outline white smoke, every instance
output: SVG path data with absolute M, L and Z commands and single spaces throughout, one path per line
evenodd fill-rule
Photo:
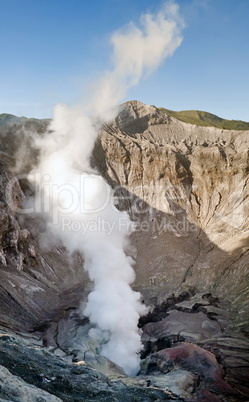
M 140 294 L 132 290 L 130 286 L 135 277 L 131 259 L 124 252 L 130 230 L 130 221 L 127 213 L 118 211 L 111 202 L 111 190 L 107 183 L 91 169 L 89 160 L 102 123 L 115 117 L 118 105 L 130 87 L 136 84 L 144 73 L 149 73 L 156 69 L 165 58 L 172 55 L 181 42 L 182 21 L 178 13 L 178 6 L 171 2 L 164 6 L 157 15 L 146 14 L 141 17 L 141 29 L 132 24 L 112 36 L 114 68 L 95 84 L 92 96 L 88 103 L 83 107 L 70 108 L 64 105 L 56 105 L 49 133 L 38 142 L 41 152 L 40 163 L 36 172 L 32 172 L 33 179 L 39 184 L 41 196 L 44 202 L 44 209 L 48 216 L 48 228 L 61 239 L 70 252 L 78 250 L 84 255 L 84 265 L 94 286 L 93 290 L 89 295 L 84 313 L 97 328 L 88 335 L 103 339 L 102 354 L 121 366 L 130 375 L 136 374 L 139 369 L 139 352 L 142 347 L 137 323 L 140 315 L 146 313 L 146 308 L 140 301 Z
M 164 4 L 161 10 L 156 15 L 148 14 L 141 15 L 141 29 L 132 23 L 121 30 L 113 34 L 111 41 L 113 45 L 113 59 L 114 67 L 112 71 L 106 73 L 100 81 L 96 83 L 95 90 L 89 106 L 96 114 L 106 120 L 113 118 L 112 111 L 126 95 L 128 89 L 138 83 L 143 74 L 147 74 L 151 73 L 158 68 L 165 58 L 171 56 L 182 41 L 181 32 L 184 25 L 183 21 L 179 14 L 178 5 L 171 1 Z

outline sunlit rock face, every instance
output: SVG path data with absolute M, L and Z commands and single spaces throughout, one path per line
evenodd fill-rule
M 247 271 L 248 252 L 249 188 L 248 180 L 249 162 L 248 155 L 249 131 L 232 131 L 190 125 L 169 117 L 154 107 L 134 101 L 126 104 L 114 122 L 105 127 L 95 150 L 96 164 L 110 182 L 115 186 L 120 185 L 129 192 L 126 201 L 122 199 L 122 188 L 119 195 L 125 207 L 139 224 L 139 229 L 133 235 L 133 244 L 137 249 L 137 286 L 145 289 L 146 301 L 151 297 L 160 298 L 183 289 L 193 288 L 210 291 L 231 302 L 240 312 L 238 319 L 242 327 L 248 307 L 248 298 L 244 297 L 248 290 Z
M 74 387 L 73 369 L 71 365 L 84 361 L 88 368 L 83 370 L 81 364 L 78 374 L 94 382 L 92 368 L 100 373 L 95 389 L 84 395 L 91 400 L 104 400 L 104 394 L 111 400 L 122 395 L 122 386 L 126 391 L 127 401 L 132 400 L 132 389 L 142 401 L 184 398 L 188 400 L 219 400 L 223 394 L 232 401 L 248 399 L 248 349 L 248 285 L 249 243 L 248 239 L 249 193 L 248 177 L 249 169 L 249 132 L 224 130 L 189 125 L 168 116 L 154 107 L 134 101 L 124 104 L 116 119 L 103 127 L 95 146 L 91 163 L 112 186 L 116 197 L 115 204 L 119 209 L 128 211 L 135 225 L 127 251 L 135 260 L 136 279 L 134 288 L 140 291 L 151 311 L 139 320 L 144 348 L 142 355 L 142 371 L 136 379 L 128 379 L 119 367 L 97 354 L 93 344 L 90 349 L 86 339 L 90 323 L 78 308 L 85 302 L 92 285 L 83 269 L 84 256 L 77 253 L 71 256 L 59 241 L 46 235 L 46 226 L 41 216 L 34 213 L 22 214 L 19 209 L 34 192 L 26 175 L 37 162 L 38 153 L 33 144 L 33 137 L 47 131 L 48 121 L 14 119 L 0 128 L 1 148 L 0 171 L 1 176 L 0 189 L 0 324 L 3 332 L 24 333 L 31 345 L 36 337 L 37 347 L 48 346 L 53 353 L 66 360 L 63 388 L 59 389 L 56 374 L 47 373 L 49 381 L 29 377 L 23 368 L 19 370 L 21 356 L 15 370 L 4 362 L 0 377 L 19 387 L 21 380 L 24 393 L 26 381 L 38 389 L 37 396 L 28 390 L 34 399 L 46 391 L 48 400 L 63 400 L 70 392 L 65 385 L 67 380 Z M 7 352 L 14 358 L 15 352 L 13 344 L 21 344 L 18 353 L 27 359 L 27 351 L 19 338 L 7 342 L 2 337 L 0 354 L 3 358 Z M 58 363 L 42 348 L 38 351 L 54 365 L 56 373 Z M 14 391 L 6 386 L 5 390 L 11 400 Z M 83 389 L 79 393 L 66 400 L 78 400 Z M 112 383 L 121 378 L 123 385 Z M 210 370 L 211 381 L 204 376 Z

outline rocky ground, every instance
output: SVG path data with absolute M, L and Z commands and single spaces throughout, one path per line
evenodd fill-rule
M 81 302 L 85 300 L 91 286 L 83 269 L 83 256 L 76 254 L 72 256 L 54 239 L 47 237 L 43 220 L 33 213 L 23 214 L 19 209 L 33 190 L 26 176 L 36 162 L 37 154 L 32 139 L 46 130 L 48 122 L 36 120 L 8 121 L 0 129 L 1 148 L 0 163 L 0 333 L 0 401 L 88 401 L 150 401 L 173 400 L 196 401 L 249 401 L 248 278 L 249 244 L 248 239 L 249 160 L 248 155 L 249 131 L 230 131 L 194 126 L 178 121 L 155 108 L 134 101 L 127 103 L 115 121 L 105 126 L 95 146 L 92 162 L 115 190 L 118 208 L 128 210 L 138 229 L 132 234 L 129 252 L 136 260 L 136 277 L 135 288 L 140 291 L 151 312 L 139 321 L 144 346 L 140 374 L 134 378 L 127 377 L 122 370 L 107 359 L 98 355 L 95 345 L 89 343 L 87 336 L 90 324 L 82 315 Z

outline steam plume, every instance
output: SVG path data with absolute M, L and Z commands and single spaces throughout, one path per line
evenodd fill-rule
M 117 113 L 117 106 L 126 94 L 127 90 L 138 82 L 142 75 L 153 72 L 167 56 L 171 56 L 181 42 L 182 21 L 178 13 L 178 6 L 171 2 L 163 7 L 157 15 L 146 14 L 141 17 L 141 29 L 132 23 L 112 36 L 114 69 L 104 74 L 102 79 L 95 84 L 92 97 L 84 107 L 70 108 L 62 104 L 55 107 L 53 120 L 50 127 L 51 132 L 38 141 L 41 152 L 40 164 L 33 177 L 38 182 L 48 218 L 48 229 L 61 239 L 70 252 L 80 250 L 84 256 L 84 266 L 94 284 L 93 290 L 89 295 L 84 313 L 96 327 L 89 335 L 102 340 L 102 354 L 121 366 L 128 374 L 135 375 L 139 368 L 139 358 L 137 353 L 141 350 L 140 335 L 137 326 L 139 316 L 147 311 L 140 301 L 140 294 L 132 290 L 130 286 L 135 277 L 131 259 L 126 255 L 124 250 L 130 230 L 130 221 L 127 213 L 118 211 L 111 203 L 111 190 L 105 181 L 90 168 L 89 158 L 102 123 L 115 117 Z

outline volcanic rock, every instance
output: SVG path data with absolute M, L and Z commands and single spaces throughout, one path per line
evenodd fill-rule
M 48 120 L 5 118 L 6 124 L 0 127 L 1 152 L 0 159 L 0 326 L 3 336 L 0 340 L 1 369 L 0 374 L 2 400 L 22 400 L 24 392 L 30 400 L 95 400 L 150 401 L 154 400 L 225 401 L 249 400 L 248 279 L 249 245 L 248 239 L 249 197 L 249 131 L 237 131 L 195 126 L 177 120 L 154 107 L 134 101 L 124 104 L 115 120 L 103 126 L 93 152 L 92 166 L 97 169 L 113 188 L 116 206 L 129 212 L 136 226 L 127 252 L 135 259 L 136 282 L 133 287 L 140 292 L 150 311 L 139 323 L 144 345 L 143 358 L 154 365 L 149 371 L 144 368 L 139 376 L 133 379 L 125 376 L 122 370 L 98 354 L 94 347 L 88 352 L 87 333 L 90 325 L 82 313 L 82 307 L 92 286 L 84 270 L 84 256 L 77 253 L 70 255 L 60 242 L 47 234 L 45 221 L 37 211 L 27 213 L 22 209 L 31 207 L 28 201 L 35 193 L 27 175 L 37 162 L 38 153 L 33 141 L 48 129 Z

